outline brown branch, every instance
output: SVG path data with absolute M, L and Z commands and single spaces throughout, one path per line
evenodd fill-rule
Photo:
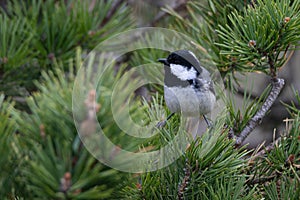
M 112 7 L 107 14 L 101 23 L 100 27 L 103 27 L 110 19 L 118 10 L 123 3 L 123 2 L 124 1 L 120 0 L 115 2 L 114 3 L 112 6 Z
M 236 140 L 236 144 L 235 142 L 236 147 L 239 147 L 248 136 L 254 129 L 256 127 L 261 123 L 263 118 L 269 110 L 277 98 L 282 89 L 284 85 L 285 84 L 284 79 L 278 78 L 275 78 L 271 79 L 272 88 L 267 98 L 262 106 L 258 111 L 250 120 L 240 134 L 235 138 Z
M 265 183 L 274 179 L 279 176 L 276 175 L 274 175 L 267 177 L 263 177 L 255 179 L 251 179 L 250 181 L 250 179 L 246 181 L 247 186 L 248 185 L 252 185 Z
M 254 155 L 252 156 L 249 162 L 254 161 L 255 159 L 264 155 L 267 153 L 271 152 L 275 147 L 281 140 L 281 137 L 278 138 L 273 142 L 268 145 Z
M 184 195 L 183 197 L 185 191 L 186 191 L 188 183 L 189 183 L 190 176 L 191 174 L 190 167 L 187 161 L 186 160 L 185 169 L 184 167 L 185 175 L 183 178 L 182 182 L 179 184 L 178 189 L 178 200 L 183 200 L 184 198 L 183 199 Z
M 162 11 L 160 11 L 156 16 L 152 22 L 146 25 L 147 26 L 155 26 L 157 23 L 158 22 L 165 17 L 169 15 L 169 13 Z M 185 8 L 187 1 L 188 0 L 183 0 L 181 1 L 177 4 L 174 6 L 172 6 L 172 8 L 173 10 L 178 12 L 179 11 L 183 9 L 185 9 Z
M 283 137 L 287 137 L 289 135 L 288 126 L 289 121 L 293 121 L 294 120 L 286 119 L 283 121 L 286 122 L 286 131 L 287 131 L 286 135 L 282 135 L 275 140 L 271 143 L 265 147 L 262 147 L 264 148 L 260 150 L 256 153 L 252 155 L 250 161 L 249 159 L 249 163 L 250 163 L 256 159 L 256 158 L 261 157 L 267 153 L 271 152 L 281 141 Z

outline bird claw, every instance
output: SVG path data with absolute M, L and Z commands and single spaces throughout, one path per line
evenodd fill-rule
M 162 120 L 164 121 L 161 121 L 156 124 L 156 128 L 163 128 L 166 124 L 166 120 Z
M 211 128 L 213 126 L 212 121 L 208 119 L 204 114 L 203 117 L 206 123 L 208 128 Z

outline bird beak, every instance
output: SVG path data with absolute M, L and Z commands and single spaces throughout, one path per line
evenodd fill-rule
M 162 63 L 166 65 L 170 65 L 169 64 L 166 58 L 159 58 L 157 61 Z

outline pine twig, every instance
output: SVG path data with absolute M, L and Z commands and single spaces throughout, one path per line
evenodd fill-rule
M 256 127 L 261 123 L 263 118 L 269 110 L 277 98 L 282 89 L 284 85 L 285 84 L 284 79 L 278 78 L 274 78 L 272 79 L 271 80 L 272 88 L 267 98 L 264 103 L 258 111 L 250 120 L 240 134 L 235 138 L 236 140 L 235 144 L 237 148 L 238 147 L 241 145 L 248 136 L 254 129 Z
M 100 26 L 101 27 L 103 27 L 109 20 L 117 11 L 119 7 L 123 4 L 123 1 L 121 0 L 117 1 L 115 1 L 112 7 L 103 20 Z
M 181 183 L 179 184 L 178 189 L 178 200 L 183 200 L 183 195 L 186 189 L 189 182 L 191 172 L 190 169 L 188 162 L 186 160 L 185 169 L 184 167 L 185 175 Z
M 257 158 L 258 157 L 260 157 L 267 153 L 272 151 L 275 147 L 281 140 L 281 137 L 277 138 L 276 140 L 265 147 L 260 151 L 256 153 L 256 154 L 252 156 L 251 160 L 253 160 Z
M 275 140 L 271 143 L 265 147 L 261 150 L 260 150 L 252 156 L 251 157 L 250 161 L 248 162 L 251 162 L 257 158 L 262 156 L 266 154 L 267 153 L 271 152 L 281 141 L 283 137 L 287 137 L 289 134 L 289 133 L 288 131 L 286 135 L 282 135 Z M 286 130 L 288 130 L 288 124 L 290 120 L 289 119 L 285 119 L 284 122 L 286 122 Z
M 163 18 L 169 15 L 169 13 L 161 11 L 156 15 L 156 16 L 153 21 L 146 25 L 149 26 L 155 26 L 157 22 L 161 21 Z M 181 0 L 179 3 L 174 6 L 172 6 L 172 9 L 178 12 L 179 11 L 185 8 L 186 4 L 187 4 L 187 0 Z
M 263 177 L 251 180 L 246 181 L 246 184 L 251 185 L 260 184 L 265 183 L 274 179 L 279 176 L 275 175 L 273 175 L 268 177 Z

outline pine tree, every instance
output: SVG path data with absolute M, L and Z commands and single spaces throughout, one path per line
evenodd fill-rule
M 295 50 L 300 38 L 300 0 L 264 0 L 250 1 L 238 0 L 233 1 L 223 0 L 183 1 L 176 7 L 166 6 L 150 24 L 164 26 L 190 36 L 194 41 L 189 45 L 203 53 L 200 58 L 203 66 L 217 66 L 229 95 L 218 94 L 218 98 L 224 101 L 225 106 L 218 115 L 211 128 L 206 129 L 202 136 L 190 137 L 191 133 L 179 128 L 183 119 L 178 115 L 171 119 L 163 129 L 148 129 L 154 133 L 154 137 L 137 139 L 128 135 L 117 124 L 114 118 L 112 104 L 113 88 L 132 67 L 149 62 L 154 65 L 157 59 L 168 54 L 159 49 L 140 49 L 125 55 L 116 61 L 108 53 L 105 59 L 92 54 L 87 55 L 98 43 L 133 26 L 130 9 L 124 1 L 83 1 L 29 0 L 23 1 L 11 0 L 0 14 L 0 35 L 1 39 L 0 64 L 1 81 L 0 112 L 0 151 L 1 155 L 0 198 L 5 199 L 260 199 L 298 199 L 300 195 L 299 183 L 300 155 L 300 113 L 297 107 L 300 103 L 299 91 L 295 90 L 296 103 L 284 104 L 291 116 L 285 122 L 286 128 L 277 139 L 267 146 L 262 145 L 253 150 L 247 149 L 242 143 L 262 121 L 283 88 L 284 80 L 278 76 L 278 71 L 289 60 L 288 53 Z M 189 138 L 190 143 L 185 147 L 183 154 L 171 164 L 156 171 L 134 174 L 122 172 L 105 165 L 95 158 L 85 147 L 78 132 L 91 137 L 96 131 L 98 121 L 108 138 L 117 145 L 109 153 L 109 157 L 118 158 L 121 148 L 132 152 L 157 150 L 166 145 L 178 135 Z M 147 127 L 169 114 L 162 97 L 162 87 L 154 84 L 145 86 L 149 98 L 142 99 L 134 95 L 130 96 L 130 116 L 133 121 Z M 105 73 L 100 87 L 85 88 L 84 95 L 80 96 L 82 104 L 75 108 L 78 115 L 78 126 L 74 123 L 72 103 L 72 93 L 78 71 L 87 57 L 91 60 L 86 69 L 88 80 L 93 74 L 93 67 L 102 68 L 109 59 L 114 61 Z M 236 108 L 232 98 L 240 81 L 235 76 L 239 73 L 246 75 L 251 72 L 264 73 L 269 77 L 270 82 L 258 99 L 251 99 L 251 93 L 244 92 L 244 109 Z M 180 47 L 179 41 L 173 41 L 156 34 L 152 37 L 145 35 L 145 42 L 165 42 Z M 123 82 L 123 94 L 129 94 L 136 82 Z M 15 95 L 20 95 L 27 109 L 21 109 L 15 105 L 20 102 Z M 157 72 L 149 70 L 147 75 L 157 79 Z M 96 116 L 90 114 L 89 108 L 96 110 Z M 123 157 L 121 161 L 131 162 Z M 119 99 L 126 98 L 120 94 Z
M 246 150 L 241 146 L 243 142 L 256 126 L 261 123 L 263 118 L 269 110 L 284 86 L 284 80 L 278 77 L 278 71 L 288 60 L 287 52 L 295 50 L 299 40 L 299 30 L 300 22 L 299 17 L 300 1 L 279 1 L 275 0 L 259 1 L 236 1 L 209 0 L 205 1 L 189 1 L 186 6 L 186 15 L 183 16 L 170 7 L 163 10 L 170 14 L 169 23 L 171 28 L 190 36 L 198 42 L 190 43 L 203 52 L 201 61 L 206 65 L 216 65 L 220 72 L 226 87 L 230 94 L 225 101 L 227 106 L 226 110 L 216 121 L 213 128 L 206 131 L 203 136 L 193 141 L 180 160 L 159 171 L 142 174 L 136 183 L 125 187 L 122 194 L 128 199 L 263 199 L 299 199 L 299 111 L 296 107 L 299 103 L 298 92 L 294 91 L 298 101 L 288 108 L 290 112 L 290 119 L 286 121 L 286 129 L 277 140 L 267 146 L 260 146 L 253 152 Z M 244 110 L 235 108 L 231 96 L 236 92 L 235 83 L 239 81 L 235 77 L 238 72 L 246 75 L 250 72 L 262 72 L 270 77 L 270 86 L 266 86 L 265 90 L 258 99 L 251 100 L 250 94 L 244 93 Z M 147 57 L 147 51 L 142 56 Z M 167 133 L 172 135 L 172 131 Z
M 1 199 L 111 199 L 112 193 L 118 188 L 119 182 L 127 176 L 98 162 L 83 146 L 80 140 L 73 120 L 72 109 L 72 90 L 76 73 L 88 51 L 109 36 L 130 28 L 133 23 L 129 12 L 130 8 L 124 2 L 106 1 L 95 1 L 91 2 L 74 0 L 66 1 L 47 1 L 39 0 L 17 1 L 8 1 L 1 13 L 1 49 L 1 91 L 5 94 L 1 96 L 1 151 L 4 155 L 1 160 L 2 172 L 0 180 L 2 186 L 0 190 Z M 101 110 L 99 115 L 109 117 L 108 111 Z M 111 123 L 105 127 L 113 130 L 118 131 Z M 114 71 L 110 71 L 107 78 L 114 77 Z M 16 105 L 3 97 L 17 101 Z M 86 116 L 87 112 L 84 108 L 81 115 Z M 19 111 L 19 102 L 26 106 L 22 107 Z M 82 127 L 88 119 L 83 118 Z M 106 80 L 112 84 L 114 79 Z M 85 49 L 84 54 L 80 49 Z M 89 95 L 93 95 L 92 90 Z M 84 98 L 89 99 L 88 95 Z
M 41 71 L 55 68 L 54 61 L 61 61 L 67 63 L 69 59 L 74 58 L 77 47 L 90 51 L 100 42 L 105 40 L 111 35 L 130 29 L 133 25 L 133 21 L 130 15 L 130 10 L 126 3 L 119 1 L 91 1 L 71 0 L 67 1 L 61 0 L 49 0 L 45 1 L 41 0 L 25 0 L 23 1 L 13 0 L 7 2 L 4 8 L 0 9 L 0 25 L 1 48 L 0 55 L 0 75 L 1 79 L 0 84 L 1 89 L 5 94 L 13 97 L 21 106 L 26 108 L 23 97 L 29 96 L 30 92 L 35 91 L 36 87 L 33 82 L 40 79 Z M 64 65 L 65 69 L 69 69 Z

